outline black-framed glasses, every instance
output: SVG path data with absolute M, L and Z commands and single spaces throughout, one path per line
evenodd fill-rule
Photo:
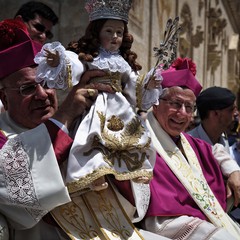
M 25 84 L 17 88 L 9 87 L 5 87 L 1 89 L 7 89 L 15 91 L 19 91 L 19 93 L 23 96 L 29 96 L 35 94 L 37 90 L 37 87 L 38 85 L 44 88 L 44 89 L 48 89 L 48 87 L 44 85 L 44 86 L 40 83 L 36 83 L 32 84 Z
M 176 110 L 180 110 L 182 107 L 184 105 L 186 112 L 190 114 L 194 112 L 196 109 L 196 105 L 195 105 L 181 101 L 177 100 L 171 100 L 164 98 L 160 98 L 160 100 L 162 100 L 168 103 L 172 109 Z

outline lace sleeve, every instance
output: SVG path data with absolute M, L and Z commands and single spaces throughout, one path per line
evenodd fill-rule
M 35 56 L 34 60 L 38 65 L 37 71 L 36 82 L 42 82 L 50 88 L 65 89 L 72 86 L 77 84 L 83 71 L 83 67 L 82 63 L 78 60 L 78 56 L 75 52 L 66 51 L 64 47 L 62 46 L 60 42 L 55 42 L 51 43 L 48 43 L 44 45 L 39 53 Z M 59 58 L 59 64 L 55 67 L 51 67 L 47 62 L 47 55 L 46 50 L 50 51 L 50 52 L 54 53 L 58 52 Z

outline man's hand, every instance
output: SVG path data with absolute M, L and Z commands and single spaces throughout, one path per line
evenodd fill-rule
M 227 198 L 230 198 L 233 194 L 234 198 L 234 206 L 237 207 L 240 202 L 240 171 L 236 171 L 232 173 L 231 173 L 227 181 L 227 187 L 226 185 L 227 194 Z

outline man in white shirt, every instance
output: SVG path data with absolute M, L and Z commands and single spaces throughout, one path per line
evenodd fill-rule
M 230 90 L 226 88 L 218 87 L 214 86 L 206 89 L 200 93 L 200 94 L 197 98 L 196 103 L 199 116 L 202 122 L 196 127 L 187 133 L 192 136 L 204 140 L 212 145 L 219 143 L 224 146 L 229 153 L 229 146 L 227 138 L 225 133 L 233 121 L 237 109 L 235 103 L 236 98 L 234 94 Z

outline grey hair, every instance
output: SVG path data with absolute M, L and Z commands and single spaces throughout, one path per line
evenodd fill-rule
M 160 102 L 161 98 L 165 97 L 169 92 L 169 88 L 164 88 L 161 95 L 160 96 L 159 100 Z

